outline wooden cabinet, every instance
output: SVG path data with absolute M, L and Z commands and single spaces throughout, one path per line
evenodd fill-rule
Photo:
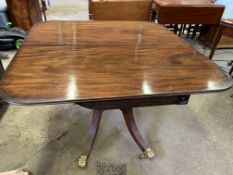
M 10 17 L 10 19 L 14 26 L 17 27 L 24 29 L 25 31 L 29 31 L 30 29 L 35 23 L 43 21 L 42 20 L 42 12 L 38 0 L 6 0 Z

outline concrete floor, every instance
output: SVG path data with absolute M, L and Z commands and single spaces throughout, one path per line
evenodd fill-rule
M 26 167 L 36 175 L 92 175 L 96 174 L 96 166 L 97 162 L 113 163 L 125 163 L 127 166 L 127 175 L 233 175 L 233 87 L 225 92 L 192 96 L 188 105 L 182 106 L 163 106 L 155 107 L 135 108 L 134 112 L 138 126 L 143 135 L 155 152 L 155 158 L 152 160 L 141 160 L 137 157 L 140 153 L 140 151 L 129 134 L 124 123 L 121 112 L 117 110 L 110 110 L 105 112 L 101 124 L 94 148 L 91 154 L 88 167 L 84 170 L 78 168 L 75 160 L 79 155 L 82 147 L 86 141 L 88 129 L 91 118 L 91 110 L 86 109 L 72 104 L 41 106 L 25 106 L 5 105 L 1 106 L 0 111 L 0 172 L 15 169 L 22 167 Z M 71 8 L 69 4 L 73 0 L 53 0 L 51 9 L 48 10 L 48 19 L 87 19 L 87 5 L 86 1 L 74 1 L 73 8 L 79 7 L 80 12 L 76 12 L 72 9 L 69 13 L 63 9 Z M 232 50 L 222 50 L 217 52 L 215 59 L 223 59 L 232 57 Z M 205 49 L 197 42 L 186 40 L 201 52 L 207 55 L 209 51 Z M 218 62 L 225 69 L 229 69 L 224 62 Z M 10 60 L 3 60 L 5 68 Z M 72 13 L 80 14 L 79 18 Z M 64 11 L 59 13 L 56 11 Z

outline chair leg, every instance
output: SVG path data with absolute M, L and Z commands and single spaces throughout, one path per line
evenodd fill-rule
M 218 44 L 221 38 L 222 34 L 222 28 L 220 27 L 217 32 L 216 36 L 214 40 L 213 46 L 210 53 L 209 58 L 210 59 L 212 59 Z
M 176 24 L 174 24 L 174 33 L 177 34 L 178 30 L 178 25 Z
M 152 11 L 150 15 L 150 21 L 155 22 L 155 21 L 157 18 L 157 12 L 156 14 L 155 10 L 152 10 Z
M 233 64 L 229 72 L 230 76 L 233 72 Z
M 139 157 L 142 158 L 148 158 L 150 159 L 154 157 L 154 153 L 145 141 L 141 135 L 136 125 L 133 114 L 132 108 L 129 108 L 125 109 L 121 109 L 121 110 L 123 114 L 126 125 L 130 133 L 134 140 L 143 152 L 143 154 Z
M 187 31 L 187 36 L 186 36 L 188 39 L 191 31 L 191 24 L 189 24 Z
M 179 36 L 181 36 L 184 26 L 184 24 L 180 24 L 179 32 Z
M 195 38 L 196 35 L 198 30 L 199 26 L 197 23 L 194 27 L 193 34 L 192 33 L 192 38 Z
M 88 138 L 86 144 L 83 149 L 82 151 L 82 155 L 79 157 L 78 162 L 78 166 L 82 168 L 85 168 L 87 165 L 87 160 L 90 153 L 96 137 L 100 123 L 103 110 L 99 110 L 95 109 L 93 112 L 93 115 L 91 124 L 89 128 L 89 133 Z
M 183 24 L 182 34 L 184 34 L 184 33 L 186 29 L 186 24 Z

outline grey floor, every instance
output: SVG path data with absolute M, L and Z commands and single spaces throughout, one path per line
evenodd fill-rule
M 182 106 L 166 106 L 138 108 L 134 109 L 134 113 L 140 130 L 147 141 L 155 152 L 155 158 L 152 160 L 142 160 L 138 159 L 140 151 L 128 133 L 120 111 L 116 110 L 105 111 L 95 145 L 90 157 L 88 167 L 84 170 L 78 168 L 75 160 L 79 155 L 82 147 L 85 143 L 87 136 L 87 131 L 91 118 L 91 111 L 82 107 L 71 104 L 43 106 L 25 106 L 5 105 L 0 107 L 0 172 L 19 168 L 26 167 L 36 175 L 96 175 L 96 162 L 115 163 L 125 163 L 127 166 L 127 175 L 233 175 L 233 87 L 227 91 L 219 93 L 192 96 L 188 105 Z M 48 11 L 48 19 L 78 19 L 83 20 L 88 19 L 86 0 L 79 1 L 71 0 L 51 0 L 52 6 Z M 218 50 L 214 58 L 222 60 L 233 58 L 232 50 Z M 185 40 L 202 53 L 208 55 L 209 51 L 202 46 L 198 41 Z M 224 69 L 229 70 L 225 62 L 215 62 Z M 6 68 L 11 59 L 2 60 Z M 4 52 L 13 58 L 14 52 Z

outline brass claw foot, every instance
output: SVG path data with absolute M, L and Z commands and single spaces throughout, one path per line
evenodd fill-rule
M 85 168 L 87 164 L 87 156 L 83 155 L 81 155 L 78 160 L 78 166 L 81 168 Z
M 154 156 L 154 152 L 150 149 L 152 148 L 147 148 L 140 156 L 141 159 L 146 159 L 144 158 L 152 159 Z

